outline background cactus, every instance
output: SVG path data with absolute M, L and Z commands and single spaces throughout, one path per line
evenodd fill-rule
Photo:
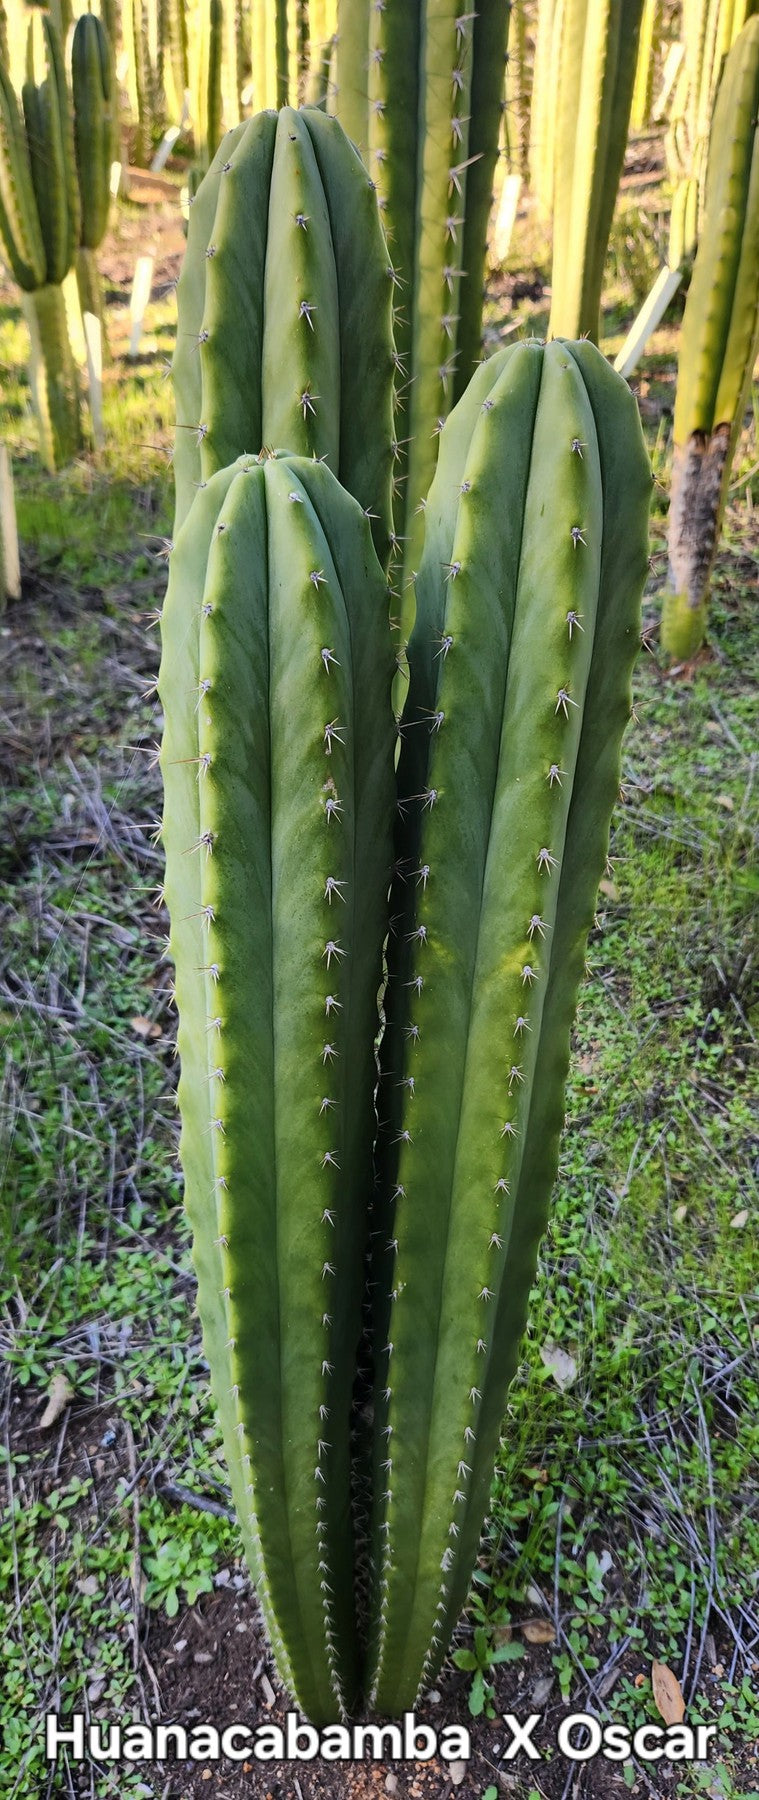
M 759 150 L 757 146 L 757 114 L 759 110 L 759 16 L 749 20 L 729 53 L 716 102 L 706 175 L 705 215 L 684 316 L 678 367 L 674 424 L 675 446 L 669 519 L 669 574 L 662 621 L 662 646 L 672 656 L 692 655 L 702 643 L 706 624 L 709 579 L 717 545 L 733 454 L 745 407 L 759 343 Z
M 758 0 L 683 0 L 681 26 L 684 53 L 672 103 L 665 141 L 665 148 L 670 175 L 675 185 L 670 242 L 669 263 L 673 269 L 688 261 L 695 253 L 704 207 L 704 181 L 713 111 L 726 56 L 749 18 L 756 13 Z
M 380 7 L 362 1 L 338 8 L 336 113 L 361 149 L 377 189 L 398 284 L 395 330 L 400 376 L 396 397 L 395 452 L 395 532 L 402 545 L 400 577 L 405 592 L 420 555 L 423 530 L 421 511 L 436 464 L 436 433 L 479 359 L 485 244 L 503 96 L 508 10 L 501 0 L 480 0 L 479 7 L 461 10 L 446 0 L 388 0 Z
M 80 209 L 71 114 L 61 46 L 49 17 L 36 11 L 30 18 L 27 45 L 27 76 L 22 88 L 23 122 L 10 78 L 0 62 L 0 236 L 12 275 L 22 290 L 22 305 L 31 341 L 30 379 L 43 459 L 51 469 L 75 456 L 81 444 L 80 405 L 76 370 L 69 341 L 62 284 L 73 263 L 79 236 Z
M 630 673 L 639 643 L 639 606 L 646 570 L 650 470 L 631 393 L 590 344 L 506 349 L 482 366 L 443 430 L 439 468 L 429 498 L 398 777 L 400 815 L 382 1062 L 378 1210 L 374 1229 L 377 1356 L 374 1554 L 377 1576 L 371 1700 L 381 1713 L 396 1714 L 434 1679 L 466 1595 L 486 1506 L 508 1382 L 514 1372 L 537 1250 L 556 1167 L 571 1023 L 618 784 L 621 735 L 630 709 Z
M 178 333 L 173 369 L 177 409 L 175 463 L 177 527 L 187 512 L 197 483 L 245 452 L 257 453 L 264 445 L 322 458 L 370 515 L 380 561 L 387 562 L 391 529 L 393 347 L 391 329 L 392 285 L 373 189 L 359 158 L 336 121 L 316 108 L 256 115 L 224 140 L 192 207 L 186 255 L 178 287 Z
M 385 579 L 375 556 L 368 521 L 325 466 L 303 459 L 263 457 L 217 472 L 197 496 L 173 551 L 164 615 L 160 692 L 166 721 L 162 753 L 167 894 L 179 1016 L 181 1147 L 205 1341 L 246 1550 L 282 1676 L 311 1719 L 328 1720 L 355 1702 L 358 1682 L 349 1465 L 352 1388 L 358 1336 L 374 1122 L 374 1046 L 391 851 L 395 730 L 390 701 L 393 669 Z
M 93 14 L 81 14 L 72 35 L 71 64 L 75 154 L 81 206 L 80 238 L 75 260 L 81 311 L 93 313 L 99 320 L 105 342 L 105 314 L 101 282 L 95 254 L 102 242 L 107 228 L 111 201 L 110 176 L 112 163 L 118 159 L 119 126 L 116 83 L 112 52 L 107 34 L 99 18 Z
M 194 17 L 189 46 L 190 80 L 192 96 L 193 133 L 196 161 L 195 172 L 197 180 L 208 169 L 218 147 L 222 134 L 222 73 L 225 14 L 234 16 L 234 0 L 202 0 Z M 227 127 L 232 129 L 239 121 L 239 109 L 226 121 Z
M 553 233 L 552 294 L 549 335 L 563 337 L 598 336 L 600 303 L 606 254 L 627 137 L 637 57 L 643 0 L 563 0 L 558 61 L 553 188 Z

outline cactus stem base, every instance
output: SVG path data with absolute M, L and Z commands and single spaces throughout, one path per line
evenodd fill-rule
M 40 434 L 40 452 L 45 466 L 53 472 L 75 457 L 83 446 L 78 377 L 69 339 L 64 294 L 61 286 L 49 284 L 22 296 L 22 307 L 29 331 L 31 344 L 30 373 L 32 400 Z
M 705 597 L 695 605 L 691 604 L 686 594 L 669 590 L 663 596 L 660 638 L 662 651 L 669 661 L 683 662 L 690 660 L 701 648 L 705 639 L 707 615 L 707 601 Z

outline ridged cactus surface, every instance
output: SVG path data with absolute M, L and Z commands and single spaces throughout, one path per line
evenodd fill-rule
M 576 338 L 587 335 L 597 340 L 604 266 L 626 143 L 632 100 L 643 0 L 561 0 L 553 180 L 553 252 L 549 336 Z
M 570 1028 L 618 784 L 621 737 L 630 708 L 630 672 L 638 647 L 651 478 L 634 400 L 593 346 L 557 343 L 508 349 L 483 365 L 443 430 L 438 471 L 429 498 L 398 775 L 400 809 L 381 1086 L 375 1281 L 377 1359 L 374 1555 L 377 1577 L 371 1699 L 380 1713 L 397 1714 L 435 1677 L 466 1595 L 486 1506 L 507 1388 L 514 1369 L 558 1152 Z
M 331 1720 L 356 1702 L 358 1677 L 349 1465 L 351 1403 L 360 1314 L 374 1124 L 374 1045 L 390 870 L 395 731 L 390 699 L 393 668 L 386 585 L 362 511 L 324 466 L 304 458 L 266 457 L 239 461 L 212 476 L 197 496 L 171 555 L 159 683 L 166 724 L 162 752 L 166 884 L 179 1016 L 181 1147 L 204 1334 L 243 1538 L 282 1677 L 310 1719 Z
M 325 459 L 330 469 L 370 516 L 379 559 L 386 562 L 392 533 L 393 353 L 391 318 L 393 288 L 374 193 L 361 161 L 337 122 L 315 108 L 259 114 L 224 139 L 191 209 L 187 251 L 178 287 L 178 334 L 173 369 L 177 409 L 175 463 L 177 527 L 187 513 L 197 483 L 246 452 L 257 454 L 265 445 Z
M 342 5 L 338 9 L 336 112 L 362 151 L 377 190 L 397 280 L 395 330 L 399 367 L 395 428 L 395 522 L 403 593 L 410 598 L 409 579 L 418 566 L 423 536 L 421 510 L 434 472 L 439 428 L 479 359 L 486 231 L 499 137 L 509 10 L 504 0 L 483 0 L 468 9 L 445 0 L 384 0 L 383 4 Z
M 662 628 L 663 648 L 675 656 L 688 656 L 700 647 L 705 631 L 709 579 L 717 546 L 731 464 L 759 345 L 759 32 L 759 15 L 747 23 L 729 53 L 716 101 L 705 181 L 705 214 L 683 321 L 678 367 L 674 427 L 675 445 L 669 520 L 669 573 Z
M 72 36 L 71 65 L 75 154 L 81 209 L 80 239 L 76 254 L 77 280 L 82 313 L 89 310 L 98 318 L 104 334 L 105 314 L 101 283 L 95 255 L 101 244 L 107 228 L 111 202 L 110 177 L 111 165 L 118 157 L 118 94 L 112 50 L 104 26 L 96 15 L 87 13 L 79 16 Z

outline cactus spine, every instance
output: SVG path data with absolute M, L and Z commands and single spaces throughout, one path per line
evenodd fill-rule
M 591 6 L 587 0 L 564 0 L 559 57 L 553 202 L 552 300 L 548 336 L 597 338 L 604 265 L 628 131 L 643 0 L 599 0 Z
M 224 139 L 191 210 L 187 252 L 178 288 L 178 330 L 174 366 L 177 418 L 175 461 L 177 526 L 188 511 L 195 485 L 245 452 L 257 453 L 264 445 L 322 458 L 370 515 L 380 561 L 387 562 L 391 525 L 393 349 L 391 331 L 392 285 L 373 190 L 361 162 L 336 121 L 315 108 L 258 115 Z
M 757 114 L 759 110 L 759 16 L 745 25 L 728 56 L 715 107 L 706 175 L 705 215 L 684 316 L 678 368 L 674 422 L 675 446 L 669 520 L 669 575 L 662 622 L 663 649 L 679 658 L 693 654 L 702 643 L 706 624 L 709 581 L 717 545 L 732 460 L 745 408 L 754 364 L 759 348 L 759 148 L 757 142 Z
M 199 1283 L 199 1304 L 246 1548 L 283 1677 L 310 1718 L 322 1722 L 355 1705 L 358 1679 L 349 1470 L 352 1385 L 360 1312 L 374 1121 L 374 1054 L 391 848 L 394 730 L 390 696 L 393 667 L 385 582 L 362 511 L 323 465 L 292 457 L 242 461 L 214 475 L 197 497 L 172 553 L 160 682 L 166 725 L 162 751 L 166 884 L 180 1021 L 182 1156 Z
M 417 619 L 409 649 L 411 684 L 402 723 L 398 857 L 382 1067 L 376 1268 L 378 1373 L 374 1545 L 377 1571 L 372 1702 L 381 1713 L 397 1714 L 434 1678 L 465 1597 L 486 1505 L 507 1385 L 514 1368 L 556 1161 L 572 1017 L 618 783 L 620 741 L 630 702 L 630 672 L 639 641 L 639 605 L 646 569 L 650 469 L 630 392 L 592 346 L 557 343 L 503 351 L 483 365 L 443 430 L 439 468 L 427 504 L 428 533 L 417 588 Z
M 80 405 L 76 370 L 69 341 L 62 284 L 72 264 L 79 234 L 79 205 L 71 116 L 61 49 L 54 27 L 45 15 L 34 14 L 30 20 L 27 50 L 27 77 L 22 88 L 23 122 L 11 81 L 0 62 L 0 234 L 12 275 L 22 289 L 22 306 L 31 338 L 30 380 L 43 460 L 51 470 L 68 461 L 81 447 Z

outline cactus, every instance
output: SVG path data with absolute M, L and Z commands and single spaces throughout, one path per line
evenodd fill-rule
M 240 455 L 270 446 L 325 458 L 334 474 L 370 515 L 380 561 L 387 562 L 391 525 L 393 349 L 391 331 L 392 285 L 374 194 L 361 162 L 336 121 L 317 109 L 284 110 L 256 116 L 224 139 L 192 206 L 187 251 L 178 287 L 178 335 L 173 368 L 177 408 L 175 459 L 176 529 L 188 510 L 196 484 Z
M 713 112 L 726 57 L 749 18 L 756 14 L 759 0 L 684 0 L 682 15 L 683 60 L 674 95 L 665 140 L 665 148 L 669 172 L 675 187 L 669 255 L 670 268 L 682 266 L 694 256 L 704 209 L 704 178 Z
M 158 25 L 158 0 L 123 0 L 121 19 L 124 50 L 126 58 L 126 82 L 132 116 L 135 123 L 134 160 L 140 167 L 149 161 L 154 133 L 159 122 L 160 104 L 158 67 L 160 36 Z
M 234 13 L 234 0 L 213 0 L 202 0 L 196 10 L 190 40 L 189 54 L 192 101 L 193 130 L 197 175 L 204 173 L 209 167 L 218 147 L 222 134 L 222 72 L 225 10 Z M 228 120 L 229 128 L 238 124 L 238 118 Z
M 650 123 L 655 68 L 661 25 L 661 0 L 644 0 L 642 15 L 630 119 L 631 131 L 643 133 Z
M 21 595 L 21 575 L 12 468 L 8 448 L 0 443 L 0 615 L 5 611 L 7 601 L 19 599 Z
M 95 254 L 106 232 L 111 199 L 110 176 L 112 162 L 118 158 L 117 88 L 111 46 L 101 20 L 95 14 L 82 14 L 77 21 L 72 37 L 71 60 L 75 152 L 81 207 L 80 239 L 75 260 L 81 311 L 93 313 L 99 319 L 104 345 L 106 341 L 105 314 L 101 281 Z
M 400 577 L 404 594 L 420 557 L 423 528 L 421 511 L 435 467 L 437 431 L 481 354 L 480 334 L 486 230 L 498 143 L 509 11 L 502 0 L 480 0 L 479 6 L 459 10 L 447 0 L 387 0 L 380 6 L 345 0 L 338 7 L 336 114 L 362 151 L 378 192 L 398 283 L 395 331 L 401 377 L 396 396 L 395 533 L 404 544 Z
M 528 154 L 530 186 L 538 218 L 545 224 L 550 223 L 553 189 L 556 93 L 558 82 L 558 53 L 564 0 L 538 0 Z
M 597 338 L 604 265 L 628 131 L 643 0 L 564 0 L 559 57 L 553 202 L 552 298 L 548 336 Z
M 633 398 L 592 345 L 557 342 L 503 350 L 482 366 L 443 429 L 438 470 L 429 498 L 398 775 L 400 815 L 383 1041 L 374 1280 L 377 1303 L 374 1637 L 370 1671 L 372 1704 L 383 1714 L 398 1714 L 434 1679 L 466 1595 L 486 1506 L 508 1382 L 514 1373 L 537 1250 L 556 1167 L 571 1023 L 619 779 L 620 741 L 630 705 L 630 672 L 639 644 L 639 605 L 646 569 L 650 471 Z
M 748 21 L 728 55 L 715 106 L 705 184 L 705 214 L 682 326 L 674 420 L 674 457 L 669 519 L 669 572 L 662 619 L 662 645 L 667 654 L 680 658 L 692 655 L 702 644 L 706 624 L 709 581 L 717 545 L 732 460 L 747 401 L 754 363 L 759 350 L 759 145 L 756 139 L 759 108 L 759 16 Z
M 12 275 L 22 291 L 22 306 L 31 338 L 30 380 L 43 460 L 51 470 L 68 461 L 81 447 L 80 405 L 76 370 L 69 341 L 62 284 L 72 265 L 79 234 L 79 207 L 72 125 L 62 54 L 56 31 L 46 16 L 35 13 L 30 20 L 27 53 L 27 78 L 22 88 L 23 122 L 8 74 L 0 63 L 0 236 Z
M 513 0 L 510 17 L 506 75 L 506 95 L 504 113 L 504 132 L 506 161 L 511 172 L 518 173 L 527 181 L 529 174 L 529 151 L 532 87 L 532 68 L 528 50 L 525 0 Z
M 375 557 L 368 520 L 326 467 L 307 459 L 261 456 L 216 472 L 196 497 L 171 554 L 159 688 L 166 722 L 162 753 L 166 882 L 179 1018 L 181 1148 L 205 1342 L 246 1552 L 282 1675 L 308 1716 L 322 1723 L 355 1704 L 358 1683 L 349 1469 L 352 1385 L 360 1312 L 374 1125 L 374 1045 L 390 867 L 395 730 L 390 701 L 393 670 L 386 581 Z

